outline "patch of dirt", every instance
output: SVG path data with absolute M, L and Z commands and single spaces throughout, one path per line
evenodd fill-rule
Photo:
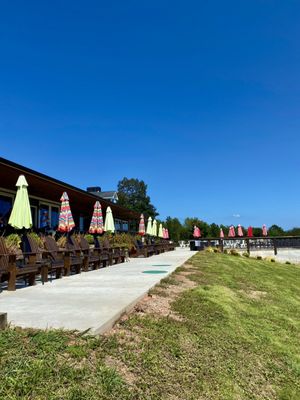
M 130 342 L 137 343 L 139 340 L 139 335 L 133 332 L 128 330 L 123 327 L 125 321 L 129 318 L 130 314 L 134 313 L 140 316 L 145 316 L 150 315 L 156 318 L 167 317 L 171 318 L 177 321 L 183 321 L 183 317 L 171 309 L 171 303 L 176 300 L 181 293 L 197 286 L 197 283 L 189 279 L 188 276 L 193 274 L 191 272 L 186 270 L 171 276 L 180 283 L 177 285 L 170 285 L 161 289 L 163 295 L 159 295 L 159 293 L 149 294 L 140 301 L 129 314 L 124 314 L 111 330 L 103 335 L 108 335 L 118 333 L 120 342 Z M 185 269 L 194 268 L 192 264 L 183 264 Z M 159 285 L 155 288 L 159 289 Z
M 175 280 L 180 283 L 177 285 L 170 285 L 164 289 L 164 296 L 160 296 L 157 294 L 152 295 L 148 295 L 136 305 L 134 311 L 141 315 L 153 314 L 157 318 L 164 317 L 168 317 L 178 321 L 182 321 L 184 319 L 179 314 L 171 310 L 171 304 L 183 291 L 194 288 L 197 284 L 193 281 L 192 281 L 186 277 L 192 274 L 186 271 L 183 271 L 178 274 L 173 276 Z
M 145 296 L 134 308 L 129 314 L 124 314 L 111 330 L 105 333 L 104 336 L 117 335 L 118 344 L 120 349 L 125 345 L 131 349 L 129 350 L 137 354 L 144 351 L 141 342 L 146 340 L 146 337 L 141 338 L 141 333 L 138 326 L 131 327 L 127 327 L 125 323 L 133 314 L 143 317 L 148 315 L 158 319 L 163 317 L 167 317 L 177 321 L 181 321 L 185 320 L 182 316 L 171 309 L 171 305 L 178 297 L 182 293 L 197 286 L 197 283 L 189 279 L 188 276 L 193 274 L 194 265 L 183 265 L 185 270 L 173 275 L 172 278 L 178 282 L 178 284 L 160 287 L 158 284 L 155 289 L 161 291 L 162 295 L 159 295 L 159 292 Z M 107 356 L 104 363 L 109 367 L 114 368 L 121 377 L 130 385 L 135 386 L 140 377 L 139 374 L 135 375 L 125 363 L 117 357 Z M 192 347 L 192 343 L 186 342 L 185 345 L 188 349 Z M 181 398 L 176 396 L 168 398 L 174 399 Z
M 267 292 L 263 291 L 247 290 L 241 290 L 239 291 L 249 299 L 258 300 L 266 296 L 267 294 Z
M 123 378 L 128 384 L 132 384 L 136 381 L 136 377 L 122 361 L 113 357 L 109 356 L 107 356 L 105 360 L 105 364 L 109 367 L 115 369 L 119 375 L 123 377 Z

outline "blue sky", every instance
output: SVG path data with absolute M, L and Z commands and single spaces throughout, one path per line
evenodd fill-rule
M 110 1 L 29 1 L 2 2 L 0 17 L 0 118 L 1 156 L 82 188 L 98 184 L 105 190 L 113 189 L 124 176 L 141 178 L 148 184 L 150 197 L 163 218 L 169 215 L 176 217 L 196 216 L 208 222 L 260 225 L 276 223 L 285 227 L 300 226 L 299 150 L 300 146 L 300 47 L 300 3 L 296 1 L 247 0 L 241 1 Z

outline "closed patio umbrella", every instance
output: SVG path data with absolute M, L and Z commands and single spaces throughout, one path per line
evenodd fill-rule
M 75 225 L 70 207 L 69 202 L 69 198 L 67 192 L 63 192 L 61 199 L 60 197 L 61 205 L 59 219 L 58 231 L 61 232 L 70 232 L 75 226 Z
M 148 235 L 152 235 L 152 219 L 150 216 L 148 219 L 146 232 Z
M 169 239 L 169 233 L 167 227 L 166 229 L 165 232 L 166 230 L 165 236 L 166 234 L 166 239 Z
M 139 232 L 138 230 L 139 235 L 144 236 L 145 234 L 145 227 L 144 216 L 142 213 L 140 217 L 139 228 Z
M 263 236 L 267 236 L 268 234 L 266 225 L 264 224 L 262 228 L 262 234 Z
M 21 229 L 23 228 L 27 229 L 31 228 L 32 224 L 32 218 L 29 200 L 27 188 L 28 184 L 24 175 L 20 175 L 16 183 L 17 189 L 16 197 L 14 202 L 13 207 L 8 223 L 13 227 L 17 229 Z
M 96 201 L 94 205 L 94 210 L 89 229 L 89 233 L 94 234 L 102 234 L 103 232 L 103 221 L 102 210 L 101 205 L 99 201 Z
M 201 232 L 199 227 L 195 226 L 194 225 L 194 229 L 193 234 L 194 238 L 198 238 L 201 237 Z
M 235 230 L 233 225 L 231 226 L 230 226 L 229 230 L 228 237 L 235 237 Z
M 104 231 L 109 231 L 113 233 L 115 232 L 115 228 L 113 216 L 111 208 L 108 206 L 106 210 L 106 214 L 104 227 Z
M 222 227 L 220 230 L 220 238 L 224 238 L 224 233 Z
M 253 229 L 250 225 L 248 228 L 247 235 L 249 237 L 253 237 Z
M 238 236 L 241 237 L 244 235 L 243 230 L 240 224 L 238 226 Z
M 154 218 L 152 228 L 152 236 L 157 236 L 157 222 Z
M 160 222 L 158 235 L 160 238 L 164 238 L 163 232 L 163 228 L 161 223 Z

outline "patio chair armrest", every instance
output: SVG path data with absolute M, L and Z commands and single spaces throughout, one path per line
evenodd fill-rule
M 9 263 L 17 261 L 16 260 L 17 254 L 11 253 L 1 253 L 0 255 L 0 259 L 2 257 L 8 257 Z

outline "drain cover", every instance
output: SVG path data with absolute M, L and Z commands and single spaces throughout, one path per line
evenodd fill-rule
M 167 271 L 161 270 L 144 270 L 146 271 L 142 271 L 142 273 L 149 274 L 158 274 L 167 273 Z

